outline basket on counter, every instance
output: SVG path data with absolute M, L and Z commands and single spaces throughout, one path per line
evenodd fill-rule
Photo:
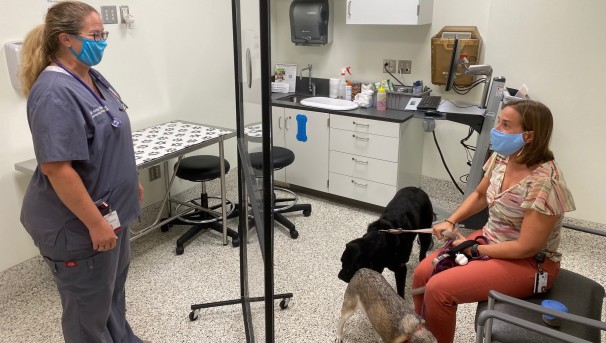
M 432 90 L 428 87 L 424 87 L 423 92 L 419 95 L 413 95 L 413 91 L 412 86 L 397 86 L 394 88 L 398 91 L 387 91 L 387 109 L 404 110 L 409 101 L 413 97 L 425 97 L 429 95 Z

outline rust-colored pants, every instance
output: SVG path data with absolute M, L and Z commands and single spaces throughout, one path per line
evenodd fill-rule
M 453 342 L 456 323 L 456 312 L 458 304 L 484 301 L 488 299 L 488 290 L 494 290 L 513 297 L 520 298 L 527 297 L 533 294 L 535 275 L 538 270 L 534 258 L 511 260 L 496 259 L 482 260 L 472 260 L 467 265 L 450 268 L 432 276 L 433 269 L 432 260 L 444 249 L 438 249 L 424 259 L 414 270 L 412 288 L 417 288 L 425 285 L 425 293 L 413 297 L 416 312 L 426 320 L 426 325 L 440 343 L 448 343 Z M 548 283 L 546 287 L 550 288 L 559 273 L 560 264 L 546 258 L 541 268 L 548 273 Z M 468 239 L 473 239 L 482 234 L 482 229 L 469 234 Z

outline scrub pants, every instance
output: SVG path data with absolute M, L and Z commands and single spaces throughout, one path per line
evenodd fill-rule
M 118 239 L 115 249 L 103 252 L 97 252 L 91 248 L 68 251 L 64 232 L 60 233 L 54 246 L 38 245 L 41 253 L 51 270 L 59 292 L 63 309 L 62 320 L 63 335 L 66 343 L 138 343 L 142 342 L 133 332 L 125 317 L 125 284 L 130 262 L 130 245 L 128 228 L 124 228 L 117 233 Z
M 416 288 L 425 285 L 425 292 L 413 297 L 416 312 L 425 319 L 427 327 L 436 338 L 439 343 L 450 343 L 454 340 L 457 304 L 487 301 L 489 290 L 494 290 L 513 297 L 520 298 L 527 297 L 533 294 L 535 274 L 538 270 L 534 258 L 507 260 L 502 259 L 474 260 L 463 266 L 456 266 L 431 276 L 433 269 L 432 261 L 443 249 L 438 249 L 424 259 L 414 270 L 412 288 Z M 554 262 L 547 258 L 540 268 L 548 273 L 547 289 L 551 287 L 556 278 L 560 268 L 559 262 Z M 468 239 L 473 239 L 482 234 L 482 229 L 469 234 Z

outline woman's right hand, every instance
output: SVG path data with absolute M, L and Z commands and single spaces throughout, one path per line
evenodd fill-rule
M 449 231 L 452 232 L 452 237 L 454 234 L 454 230 L 455 228 L 453 224 L 447 221 L 443 221 L 433 226 L 433 233 L 438 239 L 443 240 L 447 238 L 444 234 L 445 231 Z
M 93 249 L 97 251 L 107 251 L 115 248 L 118 237 L 116 235 L 110 223 L 106 222 L 98 226 L 89 229 L 89 233 L 93 244 Z

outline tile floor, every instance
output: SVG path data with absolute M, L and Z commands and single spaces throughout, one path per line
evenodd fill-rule
M 191 322 L 188 318 L 191 304 L 239 298 L 239 249 L 222 245 L 221 236 L 214 232 L 205 232 L 186 246 L 184 255 L 175 256 L 175 240 L 187 227 L 176 226 L 166 233 L 157 230 L 132 242 L 132 262 L 127 287 L 127 316 L 135 331 L 143 338 L 155 342 L 245 342 L 241 306 L 233 305 L 201 310 L 199 320 Z M 332 342 L 339 317 L 342 297 L 346 284 L 336 277 L 340 267 L 339 259 L 346 243 L 364 233 L 367 225 L 378 216 L 378 212 L 342 204 L 302 193 L 300 201 L 312 203 L 313 212 L 309 218 L 296 213 L 289 216 L 297 225 L 301 237 L 293 241 L 284 228 L 277 228 L 275 235 L 275 293 L 292 292 L 294 295 L 287 309 L 281 311 L 276 300 L 275 313 L 276 342 Z M 50 273 L 40 257 L 35 257 L 0 273 L 0 342 L 62 342 L 60 323 L 60 301 Z M 606 273 L 594 259 L 602 255 L 603 242 L 587 235 L 566 231 L 562 238 L 563 267 L 589 276 L 606 285 Z M 364 313 L 358 312 L 345 324 L 345 335 L 349 342 L 374 342 L 376 337 Z M 444 192 L 452 187 L 446 182 L 425 179 L 423 186 L 438 206 L 451 211 L 460 198 L 455 192 Z M 251 296 L 262 296 L 260 256 L 257 238 L 254 234 L 247 246 L 251 257 L 249 261 Z M 475 335 L 473 324 L 475 303 L 459 306 L 456 342 L 473 342 Z M 262 305 L 254 304 L 252 308 L 258 338 L 263 336 Z M 606 225 L 575 221 L 577 225 L 588 226 L 606 230 Z M 228 198 L 237 199 L 237 192 L 233 187 L 228 190 Z M 228 175 L 230 184 L 235 185 L 235 170 Z M 393 274 L 386 270 L 385 277 L 393 284 Z M 418 261 L 411 257 L 409 274 Z M 236 227 L 235 218 L 228 222 L 232 228 Z M 216 191 L 217 185 L 210 185 L 209 192 Z

